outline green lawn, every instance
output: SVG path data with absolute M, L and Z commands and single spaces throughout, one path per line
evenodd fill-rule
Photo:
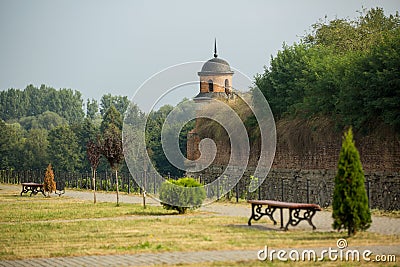
M 344 233 L 330 232 L 314 232 L 310 230 L 291 230 L 287 232 L 277 231 L 267 220 L 252 227 L 247 226 L 247 217 L 225 217 L 202 212 L 191 212 L 185 215 L 179 215 L 171 211 L 164 210 L 160 207 L 148 206 L 145 210 L 141 205 L 127 204 L 122 204 L 117 208 L 114 203 L 100 203 L 94 204 L 88 201 L 81 201 L 64 197 L 58 197 L 46 198 L 38 196 L 19 196 L 18 192 L 2 192 L 0 194 L 0 260 L 36 257 L 48 257 L 82 255 L 128 254 L 147 252 L 253 249 L 257 251 L 267 245 L 275 248 L 298 247 L 322 247 L 335 246 L 338 238 L 344 237 Z M 351 246 L 372 245 L 400 245 L 399 236 L 386 236 L 368 232 L 356 234 L 356 237 L 347 238 Z M 245 266 L 238 262 L 236 266 Z

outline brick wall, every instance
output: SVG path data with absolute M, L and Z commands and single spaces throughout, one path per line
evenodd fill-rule
M 319 142 L 312 145 L 312 148 L 302 150 L 297 149 L 286 142 L 281 140 L 278 135 L 276 151 L 272 168 L 277 169 L 321 169 L 336 170 L 341 146 L 341 141 L 340 137 L 334 139 Z M 400 142 L 397 138 L 378 139 L 367 136 L 361 137 L 355 139 L 356 146 L 359 151 L 363 169 L 367 171 L 385 171 L 400 172 Z M 225 165 L 229 163 L 230 153 L 230 142 L 214 140 L 218 149 L 214 164 L 219 165 Z M 258 160 L 259 150 L 259 145 L 252 143 L 249 161 L 249 166 L 256 166 Z M 196 145 L 200 140 L 199 136 L 196 142 L 188 140 L 188 145 L 193 151 L 196 150 Z
M 260 192 L 256 195 L 247 192 L 250 177 L 254 172 L 254 168 L 257 164 L 259 147 L 256 142 L 252 143 L 248 168 L 238 185 L 241 197 L 252 198 L 257 197 L 296 202 L 306 202 L 307 198 L 311 202 L 326 206 L 331 204 L 337 164 L 341 146 L 341 137 L 322 138 L 307 147 L 293 145 L 278 135 L 275 157 L 271 170 L 267 178 L 261 186 Z M 395 136 L 387 135 L 383 138 L 369 136 L 355 137 L 355 142 L 359 152 L 366 178 L 366 186 L 370 195 L 371 208 L 375 208 L 391 210 L 400 208 L 400 140 Z M 217 153 L 212 165 L 200 173 L 187 173 L 191 176 L 200 177 L 206 183 L 213 181 L 222 174 L 229 162 L 230 154 L 230 142 L 214 140 L 217 146 Z M 188 140 L 188 147 L 196 152 L 196 145 L 200 140 L 200 136 Z M 282 195 L 282 180 L 284 190 Z M 307 192 L 307 182 L 308 184 L 308 195 Z

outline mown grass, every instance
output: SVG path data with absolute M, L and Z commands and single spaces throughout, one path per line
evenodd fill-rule
M 138 205 L 121 204 L 117 208 L 115 203 L 109 203 L 101 202 L 94 205 L 92 202 L 62 197 L 53 197 L 49 198 L 39 197 L 30 197 L 26 195 L 21 197 L 17 194 L 13 193 L 6 193 L 2 192 L 0 195 L 0 210 L 7 211 L 0 216 L 0 222 L 18 222 L 22 223 L 43 220 L 65 220 L 116 217 L 134 215 L 163 215 L 174 214 L 174 211 L 167 211 L 157 207 L 148 205 L 145 209 Z
M 400 218 L 400 210 L 387 210 L 371 209 L 371 215 L 379 217 L 385 217 L 396 218 Z M 332 206 L 330 206 L 328 207 L 323 209 L 326 211 L 332 212 Z
M 141 205 L 126 204 L 116 207 L 114 203 L 100 203 L 94 204 L 88 201 L 82 201 L 61 197 L 44 198 L 40 197 L 20 197 L 17 192 L 0 192 L 0 260 L 24 258 L 87 255 L 128 254 L 147 252 L 180 251 L 221 250 L 251 249 L 258 250 L 267 245 L 274 248 L 297 247 L 334 247 L 338 238 L 344 237 L 344 233 L 332 232 L 316 232 L 305 230 L 277 231 L 267 220 L 251 227 L 247 226 L 247 217 L 227 217 L 198 212 L 192 212 L 186 215 L 178 215 L 156 206 L 148 206 L 145 210 Z M 400 244 L 400 236 L 387 236 L 366 232 L 347 239 L 350 246 L 374 245 L 387 245 Z

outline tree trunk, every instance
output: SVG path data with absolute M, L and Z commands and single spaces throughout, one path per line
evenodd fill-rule
M 92 176 L 93 188 L 94 200 L 94 204 L 96 204 L 96 176 L 95 178 L 96 174 L 96 170 L 92 168 Z
M 117 206 L 119 206 L 119 186 L 118 175 L 118 171 L 116 168 L 115 172 L 116 180 L 116 186 L 117 202 Z
M 146 177 L 147 179 L 146 174 L 146 170 L 144 170 L 144 175 L 143 179 L 144 177 L 144 181 L 143 196 L 143 206 L 145 210 L 146 207 Z

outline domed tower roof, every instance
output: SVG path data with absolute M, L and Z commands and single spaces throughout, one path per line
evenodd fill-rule
M 227 61 L 224 60 L 216 57 L 207 61 L 203 66 L 199 75 L 219 74 L 233 74 L 233 72 L 230 68 L 230 66 Z
M 211 59 L 204 63 L 200 72 L 198 72 L 198 75 L 201 76 L 216 75 L 233 74 L 233 71 L 232 71 L 228 62 L 222 59 L 218 58 L 216 46 L 216 42 L 215 41 L 214 54 L 214 58 Z

